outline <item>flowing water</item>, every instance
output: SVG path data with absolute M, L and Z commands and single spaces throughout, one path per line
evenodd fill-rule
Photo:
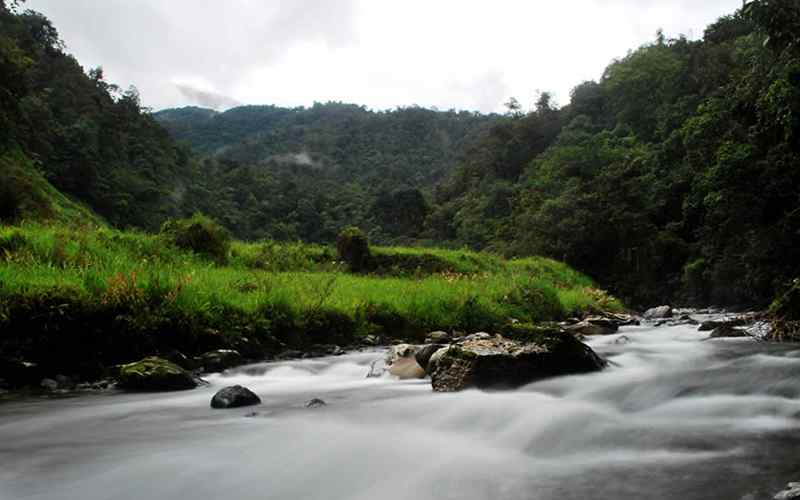
M 590 340 L 592 347 L 615 363 L 602 373 L 553 379 L 506 392 L 431 393 L 430 382 L 364 378 L 370 364 L 380 353 L 359 353 L 333 358 L 253 365 L 236 370 L 234 374 L 209 376 L 210 386 L 192 391 L 162 394 L 105 394 L 54 400 L 30 400 L 0 405 L 0 499 L 116 500 L 205 499 L 435 499 L 769 499 L 789 481 L 800 479 L 800 347 L 773 345 L 742 339 L 703 340 L 707 335 L 690 326 L 655 327 L 624 327 L 619 334 Z M 210 410 L 209 399 L 219 387 L 238 383 L 251 388 L 264 400 L 261 406 L 230 410 Z M 315 396 L 329 403 L 322 408 L 305 408 L 304 403 Z

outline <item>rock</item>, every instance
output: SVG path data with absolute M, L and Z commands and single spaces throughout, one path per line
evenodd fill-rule
M 431 375 L 435 372 L 436 368 L 450 346 L 446 346 L 441 348 L 434 352 L 429 359 L 427 366 L 425 367 L 428 374 Z
M 390 374 L 397 377 L 402 380 L 411 379 L 418 379 L 425 378 L 427 372 L 419 365 L 414 357 L 407 357 L 405 358 L 401 358 L 392 363 L 388 370 Z
M 261 403 L 261 399 L 249 389 L 239 385 L 224 387 L 214 395 L 210 403 L 212 408 L 219 409 L 233 408 L 256 405 Z
M 40 385 L 43 389 L 50 391 L 54 391 L 58 389 L 59 385 L 57 381 L 53 379 L 49 378 L 45 378 L 41 380 Z
M 415 357 L 417 363 L 421 367 L 428 373 L 428 364 L 430 359 L 436 351 L 440 349 L 445 346 L 441 344 L 429 344 L 424 346 L 423 346 L 416 352 Z
M 698 329 L 698 331 L 712 331 L 724 323 L 719 321 L 707 320 L 709 321 L 703 321 L 700 325 Z
M 318 398 L 314 398 L 307 402 L 306 401 L 305 407 L 308 408 L 319 408 L 327 405 L 327 403 L 323 400 Z
M 361 343 L 366 346 L 376 346 L 379 344 L 379 340 L 377 336 L 373 335 L 367 335 L 361 339 Z
M 118 386 L 123 389 L 152 391 L 183 390 L 195 388 L 198 384 L 194 377 L 187 371 L 175 364 L 158 357 L 149 357 L 136 362 L 119 366 Z
M 276 360 L 285 360 L 298 359 L 302 357 L 303 353 L 297 350 L 285 350 L 275 356 Z
M 701 323 L 696 320 L 690 316 L 685 314 L 680 316 L 678 320 L 675 324 L 692 325 L 698 325 Z
M 658 319 L 671 318 L 673 314 L 673 311 L 671 307 L 667 305 L 651 308 L 644 312 L 643 318 L 651 320 L 654 319 Z
M 714 329 L 710 335 L 710 338 L 728 338 L 747 337 L 748 335 L 746 331 L 738 329 L 733 326 L 729 324 L 722 324 Z
M 616 333 L 618 329 L 615 325 L 613 327 L 600 324 L 595 324 L 587 320 L 575 324 L 567 326 L 564 329 L 568 332 L 574 335 L 582 335 L 586 336 L 601 335 L 610 335 Z
M 425 340 L 426 344 L 438 344 L 449 343 L 451 339 L 451 335 L 449 333 L 442 331 L 435 331 L 428 334 Z
M 251 418 L 256 417 L 260 414 L 257 412 L 250 412 L 246 414 L 245 413 L 245 418 Z
M 207 352 L 199 356 L 199 362 L 203 367 L 206 372 L 220 372 L 232 367 L 240 365 L 243 363 L 243 359 L 240 353 L 237 350 L 223 349 L 216 350 Z
M 479 332 L 467 336 L 460 340 L 463 342 L 470 341 L 475 341 L 491 339 L 492 335 L 488 333 L 484 332 Z
M 319 344 L 317 345 L 312 345 L 309 349 L 312 354 L 316 357 L 318 356 L 341 355 L 346 352 L 339 346 L 334 344 Z
M 614 344 L 620 345 L 629 343 L 631 339 L 627 336 L 623 335 L 614 340 Z
M 774 500 L 796 500 L 800 499 L 800 482 L 792 482 L 788 484 L 787 488 L 783 491 L 774 496 Z
M 57 382 L 60 389 L 73 389 L 76 384 L 71 378 L 64 375 L 58 374 L 60 375 L 56 375 L 55 380 Z
M 435 363 L 435 370 L 431 376 L 433 390 L 439 392 L 448 392 L 457 391 L 471 387 L 483 388 L 498 387 L 514 387 L 549 377 L 598 371 L 606 366 L 606 362 L 588 346 L 582 343 L 570 334 L 559 333 L 544 337 L 533 343 L 521 343 L 498 336 L 473 340 L 465 340 L 462 344 L 449 347 Z M 439 356 L 438 350 L 429 362 L 429 370 L 434 357 Z
M 617 331 L 619 327 L 621 322 L 618 320 L 610 317 L 598 316 L 592 316 L 587 318 L 583 321 L 592 325 L 603 327 L 610 330 Z
M 398 360 L 406 358 L 413 358 L 418 350 L 418 346 L 403 343 L 391 347 L 387 353 L 386 358 L 386 363 L 389 367 Z

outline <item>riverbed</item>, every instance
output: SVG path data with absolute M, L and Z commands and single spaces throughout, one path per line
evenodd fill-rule
M 207 377 L 210 385 L 192 391 L 154 394 L 98 394 L 56 399 L 31 399 L 0 404 L 0 500 L 320 499 L 459 499 L 619 500 L 624 499 L 769 499 L 789 481 L 800 479 L 800 346 L 767 344 L 747 338 L 709 340 L 693 326 L 630 326 L 615 334 L 586 342 L 613 363 L 601 373 L 550 379 L 512 391 L 433 394 L 428 380 L 412 381 L 364 377 L 380 351 L 354 353 L 336 357 L 252 365 Z M 261 406 L 213 411 L 208 404 L 216 389 L 235 384 L 245 385 L 262 397 Z M 304 404 L 314 397 L 326 401 L 325 407 L 306 408 Z

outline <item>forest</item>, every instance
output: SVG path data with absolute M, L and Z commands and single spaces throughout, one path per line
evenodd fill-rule
M 599 80 L 579 83 L 561 108 L 544 92 L 527 112 L 512 100 L 506 115 L 407 108 L 380 112 L 345 103 L 320 103 L 308 108 L 245 106 L 220 113 L 195 107 L 154 112 L 142 107 L 136 88 L 123 90 L 104 79 L 102 68 L 84 69 L 65 49 L 54 26 L 46 18 L 15 3 L 0 3 L 0 136 L 3 183 L 0 187 L 0 218 L 11 221 L 42 216 L 155 231 L 169 218 L 201 212 L 220 222 L 238 238 L 330 243 L 345 226 L 360 226 L 374 243 L 473 248 L 509 257 L 540 255 L 560 259 L 583 271 L 630 304 L 649 304 L 666 298 L 688 304 L 765 305 L 800 273 L 796 251 L 800 238 L 800 171 L 798 164 L 800 121 L 800 6 L 791 1 L 760 0 L 716 21 L 698 41 L 658 33 L 653 41 L 610 63 Z M 42 192 L 47 184 L 69 198 L 57 202 Z

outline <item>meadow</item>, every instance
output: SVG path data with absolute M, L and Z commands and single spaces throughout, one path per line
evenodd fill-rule
M 622 305 L 595 287 L 590 279 L 561 263 L 545 258 L 506 260 L 491 254 L 457 250 L 385 247 L 371 247 L 371 269 L 358 273 L 351 272 L 334 247 L 299 243 L 229 241 L 213 256 L 189 249 L 170 231 L 154 234 L 92 226 L 74 227 L 24 223 L 17 226 L 0 226 L 0 352 L 7 357 L 43 364 L 55 370 L 72 370 L 88 376 L 97 374 L 107 365 L 175 351 L 190 355 L 217 348 L 236 348 L 246 357 L 259 358 L 290 349 L 303 351 L 319 344 L 356 345 L 365 341 L 420 340 L 431 330 L 508 332 L 521 330 L 595 309 L 620 310 Z

